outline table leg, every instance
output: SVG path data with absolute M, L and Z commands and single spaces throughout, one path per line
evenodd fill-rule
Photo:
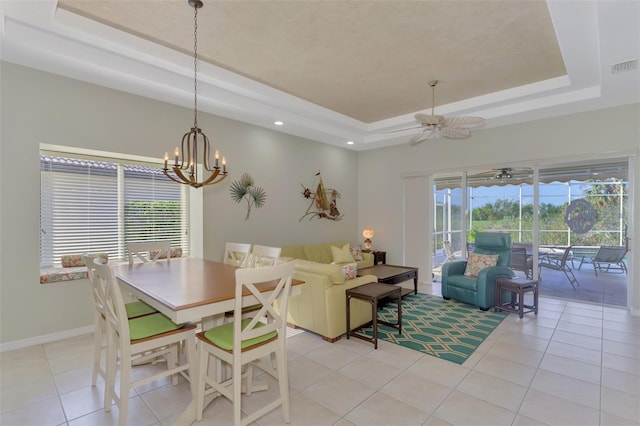
M 401 299 L 401 291 L 398 292 L 397 301 L 398 309 L 397 313 L 398 323 L 398 327 L 399 335 L 402 335 L 402 318 Z
M 378 338 L 377 329 L 377 300 L 372 300 L 370 301 L 372 308 L 372 323 L 373 329 L 374 349 L 378 350 L 377 349 Z
M 346 327 L 347 331 L 346 336 L 347 340 L 349 339 L 349 335 L 351 330 L 350 325 L 350 302 L 351 298 L 350 295 L 347 295 L 346 300 Z

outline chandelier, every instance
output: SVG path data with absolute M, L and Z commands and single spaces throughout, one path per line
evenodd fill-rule
M 174 163 L 171 167 L 173 174 L 169 172 L 169 154 L 165 151 L 164 158 L 164 174 L 169 178 L 177 183 L 190 185 L 191 187 L 198 188 L 207 185 L 217 184 L 226 178 L 227 174 L 225 157 L 222 157 L 220 166 L 219 152 L 215 150 L 213 167 L 211 167 L 209 159 L 211 151 L 209 140 L 205 133 L 198 127 L 197 112 L 197 12 L 203 5 L 202 0 L 188 0 L 189 5 L 194 8 L 194 124 L 190 131 L 183 136 L 181 143 L 181 150 L 176 147 L 174 153 Z M 211 174 L 202 181 L 198 181 L 198 161 L 199 155 L 201 153 L 204 171 Z

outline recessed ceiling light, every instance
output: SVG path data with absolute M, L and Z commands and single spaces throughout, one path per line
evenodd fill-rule
M 279 126 L 281 126 L 285 123 L 281 121 L 276 121 L 275 120 L 274 125 Z
M 347 141 L 348 146 L 349 145 L 352 145 L 356 142 L 352 141 Z

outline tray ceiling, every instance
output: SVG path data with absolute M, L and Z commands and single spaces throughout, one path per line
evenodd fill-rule
M 610 66 L 640 57 L 640 2 L 619 0 L 596 1 L 532 0 L 324 1 L 208 0 L 198 14 L 199 110 L 334 145 L 360 150 L 407 143 L 415 131 L 387 132 L 418 125 L 413 114 L 432 110 L 429 80 L 438 79 L 435 113 L 447 116 L 472 115 L 486 118 L 488 128 L 640 101 L 640 70 L 631 66 L 628 72 L 613 74 Z M 191 108 L 193 103 L 193 10 L 185 0 L 58 0 L 21 1 L 5 0 L 0 3 L 2 45 L 0 59 Z M 273 121 L 282 120 L 286 125 L 274 128 Z

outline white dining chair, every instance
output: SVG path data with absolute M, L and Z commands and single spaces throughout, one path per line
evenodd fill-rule
M 113 401 L 119 408 L 118 425 L 126 425 L 127 421 L 131 388 L 148 383 L 163 377 L 172 376 L 174 385 L 178 384 L 178 373 L 187 372 L 190 380 L 192 395 L 196 395 L 195 375 L 191 374 L 195 370 L 192 363 L 196 362 L 195 337 L 196 324 L 178 325 L 162 314 L 157 313 L 131 319 L 127 318 L 122 294 L 109 265 L 95 264 L 94 278 L 105 291 L 105 305 L 107 332 L 107 379 L 105 389 L 105 411 L 111 411 Z M 136 380 L 132 376 L 132 364 L 153 359 L 163 355 L 167 362 L 167 369 L 154 369 L 154 374 L 141 378 L 136 375 Z M 186 362 L 179 365 L 178 348 L 181 344 L 186 346 Z M 120 371 L 119 393 L 115 389 L 117 370 Z
M 204 408 L 204 400 L 207 395 L 217 392 L 233 403 L 234 425 L 247 425 L 278 407 L 282 406 L 284 421 L 290 423 L 289 391 L 285 341 L 286 337 L 286 320 L 289 296 L 294 268 L 294 262 L 268 267 L 237 269 L 235 273 L 236 279 L 234 317 L 233 321 L 197 334 L 199 342 L 200 380 L 196 396 L 196 421 L 201 421 Z M 253 390 L 253 366 L 255 366 L 277 379 L 279 384 L 279 397 L 249 414 L 242 406 L 241 392 L 243 375 L 246 380 L 246 394 L 248 398 Z M 242 319 L 242 311 L 247 303 L 254 304 L 256 299 L 262 306 L 253 318 Z M 272 293 L 261 293 L 255 284 L 273 280 L 278 282 L 276 287 Z M 222 367 L 223 362 L 231 365 L 232 374 L 230 379 L 222 379 L 223 375 L 218 369 Z M 243 295 L 247 290 L 255 300 L 246 302 Z M 209 374 L 209 361 L 212 356 L 215 360 L 213 371 Z M 273 367 L 271 362 L 267 362 L 274 353 L 278 367 Z M 277 298 L 280 303 L 280 314 L 275 308 L 274 303 Z M 247 414 L 244 418 L 243 411 Z
M 100 281 L 95 279 L 94 273 L 96 263 L 105 264 L 103 255 L 99 254 L 87 254 L 82 256 L 84 262 L 87 268 L 88 277 L 92 286 L 92 291 L 94 311 L 94 338 L 91 385 L 96 387 L 98 376 L 101 376 L 106 384 L 107 376 L 107 369 L 106 358 L 103 367 L 102 355 L 106 348 L 106 326 L 105 289 Z M 153 307 L 141 301 L 136 301 L 124 304 L 128 319 L 133 318 L 158 312 Z
M 252 245 L 243 243 L 225 242 L 225 252 L 223 258 L 223 263 L 229 264 L 235 266 L 244 267 L 248 266 Z
M 258 245 L 254 245 L 252 250 L 250 264 L 249 262 L 249 267 L 254 267 L 275 266 L 278 262 L 280 257 L 281 251 L 281 247 L 274 247 Z
M 153 262 L 162 259 L 170 259 L 171 253 L 171 245 L 170 241 L 150 241 L 148 242 L 131 242 L 127 243 L 127 253 L 129 264 L 133 264 L 136 260 L 145 263 Z

